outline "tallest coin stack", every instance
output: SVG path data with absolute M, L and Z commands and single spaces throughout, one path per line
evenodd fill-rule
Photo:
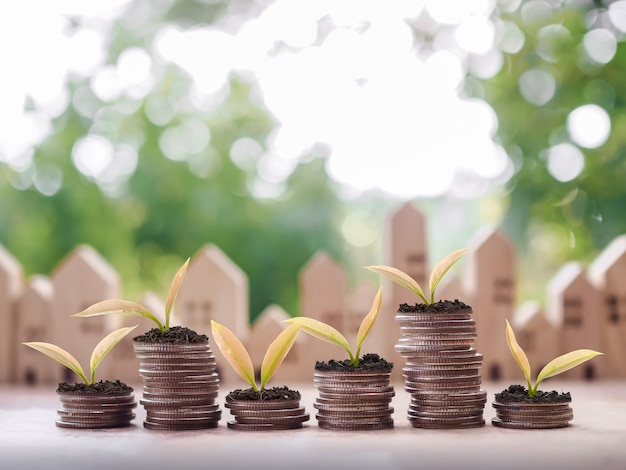
M 405 381 L 405 389 L 412 395 L 407 417 L 413 427 L 436 429 L 465 428 L 484 426 L 483 412 L 486 401 L 486 391 L 481 390 L 480 367 L 482 363 L 482 356 L 472 346 L 476 338 L 476 327 L 471 307 L 459 301 L 445 301 L 427 306 L 420 304 L 413 306 L 402 304 L 395 317 L 401 327 L 401 336 L 395 348 L 407 360 L 402 370 Z

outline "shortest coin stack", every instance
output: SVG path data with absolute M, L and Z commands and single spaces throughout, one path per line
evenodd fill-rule
M 314 376 L 314 383 L 318 390 L 319 396 L 313 406 L 318 410 L 316 417 L 319 427 L 323 429 L 354 431 L 386 429 L 393 428 L 394 424 L 391 416 L 394 410 L 390 405 L 392 398 L 395 394 L 394 389 L 390 382 L 390 371 L 326 371 L 316 370 Z
M 221 411 L 215 402 L 219 388 L 219 379 L 216 370 L 215 358 L 207 342 L 182 344 L 144 343 L 134 342 L 135 352 L 140 361 L 139 371 L 144 383 L 143 397 L 140 401 L 146 411 L 145 428 L 153 430 L 192 430 L 212 428 L 216 427 L 221 416 Z
M 57 427 L 76 429 L 84 429 L 128 427 L 135 416 L 132 410 L 137 406 L 132 390 L 127 392 L 118 394 L 85 393 L 73 392 L 57 392 L 63 405 L 58 411 L 59 418 L 56 422 Z
M 302 423 L 309 420 L 310 416 L 300 404 L 299 400 L 236 400 L 227 396 L 226 399 L 225 407 L 230 409 L 231 414 L 235 418 L 227 423 L 228 428 L 239 430 L 258 431 L 285 430 L 302 428 Z
M 496 401 L 492 404 L 496 411 L 496 417 L 492 419 L 492 424 L 498 427 L 516 429 L 541 429 L 560 428 L 569 426 L 569 421 L 573 420 L 573 411 L 570 406 L 570 402 L 550 403 L 539 403 L 517 402 L 503 403 Z

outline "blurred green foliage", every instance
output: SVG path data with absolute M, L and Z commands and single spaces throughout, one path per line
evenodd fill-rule
M 267 200 L 254 197 L 249 189 L 258 175 L 256 169 L 240 169 L 230 158 L 231 147 L 238 138 L 251 137 L 262 146 L 277 123 L 254 99 L 251 84 L 241 77 L 232 77 L 227 98 L 211 111 L 198 109 L 185 100 L 191 78 L 170 64 L 158 77 L 152 94 L 138 101 L 122 96 L 105 104 L 92 93 L 88 79 L 70 79 L 71 106 L 53 122 L 53 132 L 35 151 L 34 161 L 37 168 L 53 167 L 62 173 L 63 188 L 47 197 L 32 186 L 18 190 L 22 175 L 0 163 L 0 242 L 21 261 L 27 274 L 48 273 L 78 244 L 91 243 L 120 273 L 125 296 L 137 298 L 146 289 L 164 293 L 177 266 L 207 243 L 217 244 L 249 277 L 251 316 L 253 320 L 269 303 L 277 303 L 293 314 L 298 314 L 298 273 L 317 250 L 323 249 L 348 267 L 380 262 L 381 250 L 378 244 L 359 250 L 347 246 L 340 232 L 341 222 L 351 207 L 361 207 L 382 221 L 394 202 L 369 195 L 359 201 L 343 202 L 314 149 L 284 183 L 282 195 Z M 524 19 L 521 6 L 512 12 L 496 7 L 493 20 L 514 23 L 524 35 L 524 46 L 517 53 L 504 53 L 504 65 L 497 75 L 488 79 L 469 77 L 466 92 L 485 99 L 495 110 L 499 123 L 497 138 L 514 162 L 516 170 L 497 202 L 506 206 L 503 228 L 522 251 L 522 276 L 529 284 L 522 296 L 542 297 L 546 281 L 566 259 L 588 261 L 614 237 L 626 232 L 626 192 L 623 187 L 626 176 L 626 41 L 618 40 L 616 56 L 604 66 L 583 61 L 582 38 L 607 9 L 601 1 L 555 6 L 550 16 L 534 22 Z M 227 12 L 259 9 L 256 2 L 136 0 L 111 30 L 107 61 L 113 65 L 122 51 L 131 46 L 149 47 L 158 28 L 167 23 L 184 27 L 217 21 Z M 612 130 L 608 142 L 596 149 L 583 149 L 586 165 L 580 176 L 566 183 L 557 182 L 547 170 L 545 150 L 568 139 L 565 122 L 570 111 L 590 102 L 605 108 L 611 117 Z M 138 150 L 138 169 L 109 196 L 91 179 L 78 172 L 70 157 L 77 141 L 94 130 L 116 144 L 126 144 Z M 179 162 L 166 159 L 158 143 L 165 128 L 150 121 L 147 108 L 152 99 L 176 104 L 170 127 L 196 117 L 208 126 L 211 136 L 209 146 Z M 520 94 L 519 79 L 530 68 L 546 69 L 558 83 L 553 97 L 543 106 L 532 105 Z M 547 25 L 562 25 L 570 34 L 550 39 L 540 33 Z M 547 61 L 536 51 L 549 47 L 553 60 Z M 438 205 L 426 200 L 427 212 L 437 212 Z
M 623 84 L 626 73 L 626 44 L 624 32 L 615 31 L 607 15 L 610 2 L 589 1 L 582 2 L 548 2 L 556 6 L 547 17 L 534 19 L 523 14 L 524 2 L 513 13 L 497 12 L 502 20 L 515 24 L 524 35 L 524 45 L 518 53 L 504 53 L 504 65 L 495 77 L 482 81 L 484 98 L 495 110 L 499 123 L 497 138 L 514 161 L 517 170 L 507 184 L 507 208 L 502 227 L 522 252 L 522 269 L 528 282 L 526 296 L 543 297 L 545 290 L 544 279 L 548 278 L 567 260 L 579 260 L 586 264 L 615 237 L 626 232 L 626 220 L 623 216 L 626 199 L 624 184 L 626 177 L 626 89 Z M 546 152 L 549 147 L 572 140 L 567 130 L 567 117 L 575 109 L 586 104 L 596 104 L 608 112 L 611 122 L 611 132 L 605 144 L 593 149 L 580 148 L 585 158 L 585 165 L 582 173 L 571 181 L 559 182 L 549 173 Z M 520 78 L 530 68 L 549 72 L 555 78 L 556 88 L 551 100 L 542 105 L 530 104 L 520 92 Z M 606 64 L 596 63 L 586 56 L 583 45 L 584 35 L 596 28 L 612 29 L 617 37 L 617 49 L 613 58 Z

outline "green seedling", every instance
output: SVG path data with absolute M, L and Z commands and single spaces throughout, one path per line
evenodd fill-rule
M 165 320 L 163 324 L 159 318 L 142 305 L 138 303 L 116 299 L 105 300 L 92 305 L 85 310 L 71 316 L 74 317 L 89 317 L 110 314 L 117 314 L 129 316 L 135 316 L 147 318 L 155 322 L 161 332 L 169 331 L 170 327 L 170 318 L 173 305 L 180 288 L 190 260 L 188 258 L 173 278 L 165 305 Z
M 356 351 L 353 353 L 349 343 L 345 337 L 337 330 L 331 326 L 320 321 L 307 317 L 296 317 L 285 321 L 299 327 L 308 334 L 345 349 L 349 356 L 350 363 L 354 366 L 358 366 L 361 348 L 363 342 L 371 330 L 377 318 L 380 311 L 382 300 L 382 288 L 380 288 L 377 293 L 369 312 L 364 318 L 361 323 L 357 334 Z
M 366 266 L 365 268 L 377 273 L 409 290 L 419 296 L 425 305 L 429 305 L 433 303 L 436 289 L 443 277 L 468 249 L 460 249 L 449 254 L 442 259 L 435 267 L 430 275 L 429 284 L 429 291 L 427 296 L 423 291 L 420 285 L 410 276 L 396 268 L 387 266 Z
M 249 354 L 239 339 L 226 327 L 212 320 L 211 322 L 213 337 L 218 348 L 224 357 L 236 373 L 244 379 L 251 387 L 255 391 L 263 391 L 266 385 L 276 372 L 295 342 L 300 329 L 297 325 L 291 325 L 283 330 L 269 346 L 264 357 L 261 368 L 261 384 L 259 389 L 256 383 L 253 364 Z
M 538 385 L 544 380 L 569 370 L 603 353 L 587 349 L 581 349 L 570 352 L 558 357 L 551 361 L 540 371 L 534 384 L 532 384 L 531 373 L 531 366 L 525 353 L 517 342 L 515 335 L 508 321 L 506 321 L 506 335 L 507 343 L 511 353 L 522 370 L 527 382 L 528 396 L 533 398 L 536 394 L 538 389 Z
M 23 344 L 40 352 L 51 358 L 69 369 L 78 375 L 86 385 L 91 385 L 95 383 L 95 373 L 97 368 L 106 355 L 131 331 L 137 327 L 137 325 L 131 327 L 127 327 L 116 330 L 109 334 L 97 344 L 92 353 L 90 361 L 90 381 L 80 364 L 70 353 L 59 347 L 53 344 L 42 342 L 28 342 Z

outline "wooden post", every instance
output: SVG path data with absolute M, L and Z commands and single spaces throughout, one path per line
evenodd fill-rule
M 428 267 L 426 226 L 423 214 L 412 203 L 406 203 L 391 215 L 386 228 L 384 264 L 394 267 L 406 273 L 412 277 L 422 286 L 426 286 L 429 274 Z M 401 335 L 399 324 L 395 320 L 395 316 L 400 304 L 405 303 L 413 304 L 421 302 L 419 298 L 404 288 L 390 281 L 384 280 L 384 301 L 382 309 L 379 328 L 383 331 L 387 339 L 388 348 L 384 357 L 395 364 L 392 374 L 392 380 L 401 381 L 404 358 L 395 351 L 394 347 Z
M 254 364 L 258 384 L 260 385 L 260 374 L 262 361 L 269 345 L 290 324 L 283 322 L 291 317 L 279 305 L 270 305 L 259 315 L 252 327 L 250 337 L 247 348 Z M 286 385 L 293 389 L 295 383 L 309 383 L 311 379 L 311 371 L 301 364 L 301 359 L 307 347 L 314 339 L 301 332 L 292 348 L 282 364 L 270 382 L 268 386 L 275 386 Z
M 344 303 L 347 292 L 347 277 L 344 269 L 324 252 L 318 252 L 301 271 L 300 278 L 301 306 L 301 315 L 316 319 L 332 326 L 344 334 Z M 302 359 L 302 367 L 309 371 L 309 377 L 312 377 L 316 361 L 327 361 L 331 359 L 341 360 L 347 358 L 347 354 L 339 348 L 316 338 L 311 338 L 306 353 Z
M 561 354 L 577 349 L 589 349 L 600 350 L 601 334 L 600 294 L 588 280 L 585 272 L 580 264 L 576 262 L 570 262 L 561 268 L 551 281 L 548 287 L 548 305 L 547 314 L 550 321 L 559 331 L 560 335 L 559 348 Z M 599 368 L 604 366 L 599 363 L 605 357 L 600 357 L 562 374 L 562 378 L 573 378 L 591 380 L 599 377 Z
M 533 380 L 546 364 L 560 354 L 558 347 L 558 335 L 557 331 L 554 327 L 547 319 L 543 310 L 538 303 L 530 301 L 520 306 L 515 313 L 512 326 L 519 344 L 525 352 L 532 368 Z M 526 386 L 523 372 L 518 368 L 514 375 L 517 379 L 517 383 Z
M 17 301 L 22 293 L 23 289 L 23 278 L 22 269 L 20 265 L 10 253 L 0 244 L 0 384 L 10 382 L 14 377 L 13 362 L 16 352 L 16 345 L 14 340 L 16 331 L 15 318 L 15 312 Z
M 512 321 L 516 297 L 516 285 L 517 255 L 513 243 L 498 229 L 483 229 L 478 232 L 470 244 L 470 250 L 466 256 L 466 290 L 469 298 L 464 301 L 472 306 L 477 326 L 478 337 L 475 343 L 475 349 L 484 356 L 482 371 L 482 380 L 494 380 L 509 379 L 517 376 L 516 365 L 507 348 L 505 334 L 505 320 Z
M 601 377 L 625 379 L 626 375 L 626 235 L 621 235 L 613 240 L 591 264 L 588 269 L 589 279 L 600 294 L 601 298 L 600 312 L 601 338 L 600 351 L 606 354 L 598 364 Z
M 99 301 L 119 297 L 119 279 L 117 274 L 107 262 L 90 246 L 83 245 L 78 247 L 56 268 L 51 277 L 54 294 L 52 306 L 53 328 L 52 342 L 65 349 L 75 356 L 84 368 L 88 368 L 92 350 L 103 337 L 115 329 L 117 320 L 112 316 L 101 316 L 90 318 L 72 318 L 71 315 L 78 312 Z M 114 363 L 107 356 L 101 364 L 96 375 L 97 380 L 116 380 Z M 62 365 L 57 366 L 55 376 L 55 381 L 72 383 L 80 379 Z
M 54 383 L 56 377 L 54 373 L 55 369 L 52 360 L 39 352 L 22 345 L 22 343 L 35 341 L 52 342 L 52 319 L 53 288 L 49 278 L 35 274 L 30 280 L 23 295 L 18 304 L 16 320 L 17 329 L 16 340 L 17 347 L 16 362 L 16 383 L 31 386 Z
M 192 259 L 178 295 L 175 309 L 182 325 L 190 328 L 201 334 L 211 335 L 211 320 L 215 320 L 228 328 L 245 344 L 248 340 L 249 330 L 248 283 L 246 275 L 215 245 L 207 245 Z M 212 344 L 216 358 L 220 380 L 227 383 L 239 380 L 237 375 L 225 361 Z

